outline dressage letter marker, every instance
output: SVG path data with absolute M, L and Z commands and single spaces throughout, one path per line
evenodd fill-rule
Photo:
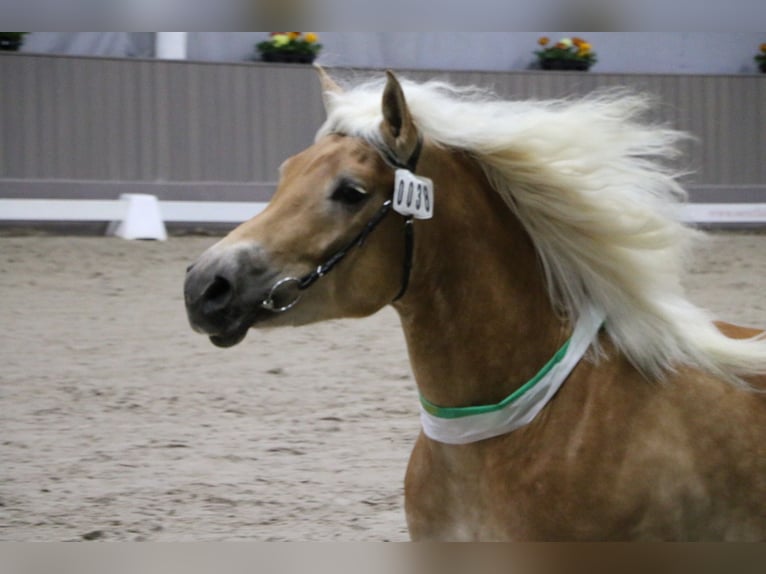
M 395 173 L 395 184 L 393 206 L 397 212 L 405 216 L 412 216 L 417 219 L 429 219 L 433 217 L 433 184 L 430 179 L 417 176 L 408 170 L 404 169 L 397 169 Z

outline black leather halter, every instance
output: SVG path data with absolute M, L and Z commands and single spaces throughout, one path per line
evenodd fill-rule
M 351 241 L 331 255 L 328 259 L 314 270 L 299 278 L 287 277 L 275 282 L 260 307 L 273 312 L 283 312 L 292 308 L 300 298 L 300 293 L 289 303 L 285 305 L 277 306 L 274 297 L 279 289 L 288 285 L 293 285 L 300 291 L 307 289 L 322 277 L 328 273 L 356 247 L 361 247 L 367 238 L 385 218 L 391 210 L 393 205 L 392 199 L 388 199 Z M 404 228 L 405 248 L 401 286 L 399 291 L 391 302 L 401 299 L 408 289 L 412 266 L 414 247 L 414 228 L 412 216 L 404 216 Z M 394 169 L 406 169 L 414 173 L 419 160 L 423 145 L 422 137 L 419 137 L 415 149 L 406 162 L 400 161 L 388 148 L 382 147 L 377 148 L 385 162 Z

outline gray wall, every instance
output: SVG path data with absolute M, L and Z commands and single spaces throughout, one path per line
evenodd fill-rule
M 757 69 L 753 58 L 760 44 L 766 40 L 766 32 L 449 32 L 320 32 L 320 38 L 324 48 L 320 56 L 320 62 L 327 66 L 502 71 L 527 69 L 535 59 L 533 52 L 537 47 L 537 39 L 543 34 L 555 39 L 576 34 L 584 37 L 592 43 L 599 59 L 595 71 L 614 73 L 755 73 Z M 108 32 L 65 33 L 58 32 L 36 32 L 29 36 L 24 51 L 80 55 L 123 56 L 151 56 L 151 42 L 146 33 Z M 254 56 L 254 44 L 268 37 L 267 32 L 189 32 L 189 57 L 194 60 L 213 61 L 243 61 Z
M 324 115 L 315 73 L 308 65 L 220 64 L 129 59 L 88 58 L 0 53 L 0 197 L 78 197 L 111 198 L 125 191 L 152 193 L 166 199 L 261 200 L 270 197 L 281 161 L 309 144 Z M 630 86 L 657 94 L 661 102 L 657 117 L 694 134 L 700 141 L 687 147 L 689 166 L 698 172 L 689 180 L 694 200 L 766 201 L 766 78 L 753 75 L 646 75 L 545 72 L 452 72 L 419 70 L 404 73 L 416 79 L 439 77 L 457 83 L 487 86 L 510 98 L 566 96 L 608 86 Z
M 740 33 L 564 32 L 445 32 L 411 33 L 378 32 L 374 33 L 355 32 L 351 33 L 323 33 L 322 38 L 325 48 L 320 60 L 328 65 L 343 66 L 503 71 L 528 69 L 537 60 L 533 53 L 538 48 L 537 39 L 544 34 L 554 40 L 573 35 L 582 36 L 592 44 L 598 57 L 594 71 L 613 73 L 753 73 L 757 71 L 753 58 L 760 44 L 766 40 L 766 33 Z

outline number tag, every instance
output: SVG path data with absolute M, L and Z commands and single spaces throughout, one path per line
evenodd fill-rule
M 406 216 L 412 216 L 417 219 L 432 219 L 434 206 L 433 183 L 430 179 L 417 176 L 408 170 L 404 169 L 397 169 L 395 173 L 395 184 L 393 200 L 393 207 L 399 213 Z

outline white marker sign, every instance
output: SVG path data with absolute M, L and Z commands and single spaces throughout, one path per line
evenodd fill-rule
M 433 184 L 430 179 L 417 176 L 408 170 L 404 169 L 397 169 L 395 175 L 395 184 L 393 200 L 393 207 L 399 213 L 406 216 L 412 216 L 417 219 L 429 219 L 433 217 L 434 201 Z

